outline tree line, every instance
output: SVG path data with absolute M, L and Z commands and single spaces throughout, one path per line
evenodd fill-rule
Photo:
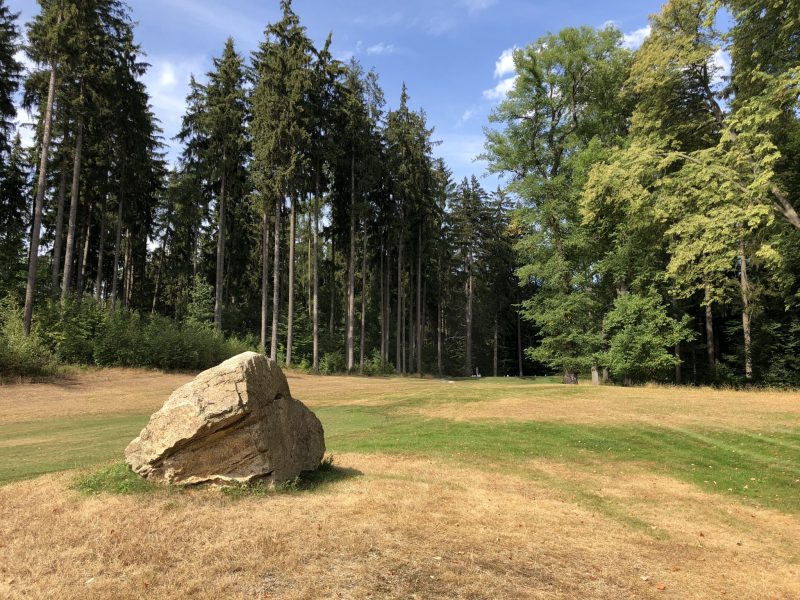
M 541 340 L 528 352 L 572 381 L 581 373 L 592 372 L 597 379 L 611 374 L 622 381 L 662 379 L 675 381 L 798 383 L 800 360 L 800 217 L 800 36 L 800 5 L 797 1 L 737 0 L 670 0 L 650 20 L 650 35 L 636 52 L 623 48 L 621 33 L 613 27 L 566 29 L 513 52 L 517 73 L 514 89 L 491 116 L 495 127 L 487 132 L 487 155 L 493 171 L 510 175 L 509 190 L 524 202 L 514 218 L 522 233 L 517 244 L 521 279 L 537 291 L 523 301 L 525 317 L 536 325 Z
M 203 80 L 192 77 L 178 142 L 182 151 L 175 167 L 166 165 L 162 135 L 141 79 L 148 66 L 134 38 L 129 8 L 118 0 L 41 1 L 41 11 L 27 27 L 25 50 L 34 67 L 25 73 L 14 57 L 20 41 L 14 17 L 2 2 L 6 36 L 8 119 L 14 116 L 14 88 L 23 86 L 23 105 L 35 115 L 35 146 L 29 151 L 10 143 L 3 180 L 18 187 L 12 194 L 18 210 L 4 210 L 9 276 L 1 291 L 22 295 L 23 269 L 26 265 L 24 327 L 29 333 L 40 311 L 79 311 L 89 298 L 113 311 L 159 314 L 227 334 L 256 335 L 251 342 L 288 366 L 330 371 L 424 373 L 517 373 L 523 368 L 522 335 L 531 336 L 530 327 L 519 322 L 509 229 L 511 204 L 501 191 L 489 195 L 474 178 L 456 184 L 443 161 L 434 157 L 435 139 L 423 110 L 414 110 L 404 84 L 398 108 L 387 109 L 377 73 L 364 70 L 355 58 L 346 64 L 331 56 L 331 37 L 316 48 L 288 1 L 281 2 L 281 19 L 268 25 L 256 52 L 245 58 L 229 38 Z
M 568 383 L 582 376 L 625 383 L 653 380 L 689 383 L 800 384 L 799 188 L 799 2 L 671 0 L 651 20 L 651 34 L 636 51 L 624 47 L 622 33 L 613 26 L 568 28 L 515 50 L 516 83 L 490 117 L 484 158 L 508 185 L 488 193 L 474 177 L 458 182 L 435 152 L 437 141 L 423 109 L 414 109 L 405 84 L 397 108 L 387 108 L 377 72 L 332 57 L 330 36 L 317 48 L 288 0 L 281 1 L 281 18 L 267 26 L 256 52 L 244 57 L 229 38 L 205 76 L 190 81 L 176 165 L 165 161 L 165 144 L 142 80 L 149 65 L 135 38 L 129 7 L 121 0 L 43 0 L 22 41 L 16 17 L 0 0 L 0 183 L 4 200 L 0 213 L 1 293 L 19 299 L 25 334 L 69 321 L 84 310 L 162 318 L 228 336 L 235 335 L 288 366 L 326 372 L 492 374 L 560 373 Z M 12 128 L 18 97 L 34 117 L 34 145 L 25 149 Z M 49 343 L 56 346 L 75 334 L 48 332 Z M 25 71 L 15 57 L 22 47 L 33 66 Z

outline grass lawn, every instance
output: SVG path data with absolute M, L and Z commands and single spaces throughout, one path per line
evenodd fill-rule
M 63 505 L 42 488 L 42 481 L 64 489 L 72 510 L 90 513 L 99 506 L 119 511 L 118 531 L 146 503 L 178 507 L 180 513 L 201 506 L 199 521 L 221 511 L 235 520 L 259 502 L 282 508 L 284 519 L 310 519 L 312 507 L 331 522 L 319 534 L 336 549 L 334 524 L 348 512 L 330 514 L 340 502 L 350 502 L 362 487 L 375 506 L 362 506 L 342 528 L 360 522 L 361 537 L 371 535 L 382 553 L 374 562 L 392 571 L 385 577 L 396 586 L 387 597 L 638 597 L 655 594 L 691 597 L 800 597 L 800 448 L 800 395 L 795 393 L 667 388 L 621 388 L 561 385 L 547 379 L 432 380 L 289 376 L 293 395 L 313 408 L 325 426 L 327 447 L 341 470 L 317 492 L 274 497 L 244 495 L 224 500 L 210 491 L 173 492 L 147 491 L 136 496 L 90 496 L 74 490 L 76 477 L 92 478 L 102 466 L 126 490 L 129 483 L 118 466 L 124 448 L 171 391 L 190 376 L 112 370 L 77 374 L 67 383 L 0 386 L 0 509 L 14 515 L 19 496 L 27 493 L 52 511 Z M 386 597 L 365 557 L 321 557 L 307 547 L 306 531 L 284 549 L 292 565 L 315 557 L 338 572 L 319 578 L 315 586 L 298 587 L 296 578 L 247 573 L 249 589 L 234 591 L 224 577 L 209 588 L 229 597 Z M 443 534 L 451 545 L 489 543 L 471 563 L 447 569 L 446 586 L 414 562 L 416 544 L 438 547 Z M 709 545 L 717 550 L 707 564 L 687 566 L 682 559 Z M 0 566 L 0 595 L 22 592 L 2 579 L 13 572 Z M 28 524 L 16 523 L 3 537 L 34 535 Z M 179 579 L 158 587 L 154 597 L 169 597 Z M 551 529 L 533 535 L 527 528 L 532 519 Z M 32 479 L 43 474 L 77 468 L 83 472 Z M 347 584 L 349 568 L 360 583 Z M 114 597 L 99 588 L 98 597 Z M 444 535 L 454 526 L 461 534 Z M 117 573 L 131 573 L 120 563 Z

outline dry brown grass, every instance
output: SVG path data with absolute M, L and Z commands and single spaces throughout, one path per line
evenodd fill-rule
M 600 387 L 581 385 L 573 388 L 557 384 L 519 383 L 515 380 L 456 381 L 453 385 L 438 380 L 407 378 L 359 378 L 340 376 L 320 377 L 289 371 L 288 378 L 293 395 L 313 407 L 332 406 L 378 406 L 399 402 L 412 397 L 421 401 L 403 410 L 414 414 L 458 420 L 491 419 L 553 421 L 612 424 L 637 423 L 678 427 L 697 425 L 725 428 L 749 427 L 767 429 L 776 422 L 800 425 L 800 393 L 771 390 L 734 391 L 708 388 L 650 387 L 623 388 L 614 386 Z M 12 423 L 39 419 L 98 414 L 153 411 L 160 407 L 173 390 L 192 379 L 193 374 L 175 374 L 124 369 L 85 370 L 49 383 L 0 385 L 0 423 Z
M 520 462 L 517 472 L 487 463 L 471 469 L 459 464 L 411 457 L 349 454 L 337 457 L 336 464 L 362 473 L 312 493 L 231 499 L 212 489 L 132 496 L 102 495 L 89 497 L 71 489 L 78 475 L 75 471 L 0 486 L 0 598 L 117 599 L 160 598 L 357 598 L 800 598 L 800 517 L 738 503 L 734 498 L 707 493 L 637 462 L 563 462 L 541 459 Z M 657 423 L 678 427 L 700 424 L 730 428 L 792 423 L 800 417 L 799 394 L 658 388 L 636 389 L 550 386 L 497 381 L 444 383 L 411 379 L 318 378 L 290 373 L 292 394 L 313 406 L 398 404 L 396 410 L 454 419 L 560 420 L 581 423 Z M 50 418 L 152 411 L 191 376 L 111 369 L 79 373 L 62 382 L 0 386 L 0 424 Z
M 160 407 L 173 390 L 191 380 L 195 374 L 166 373 L 155 371 L 110 368 L 112 369 L 88 369 L 42 383 L 13 383 L 0 385 L 0 423 L 12 423 L 42 419 L 114 413 L 153 411 Z M 376 378 L 372 379 L 337 376 L 322 378 L 305 374 L 289 372 L 288 377 L 293 396 L 315 406 L 355 404 L 360 405 L 380 405 L 399 395 L 409 395 L 431 386 L 430 380 L 403 378 Z
M 800 527 L 796 519 L 768 511 L 746 509 L 674 481 L 644 474 L 633 479 L 610 479 L 604 483 L 607 493 L 625 499 L 632 512 L 654 524 L 653 531 L 633 529 L 573 502 L 542 482 L 458 468 L 420 459 L 346 455 L 337 462 L 362 472 L 362 477 L 339 481 L 319 493 L 231 500 L 210 489 L 145 497 L 83 496 L 67 488 L 75 474 L 53 475 L 0 488 L 0 551 L 0 596 L 8 598 L 487 598 L 800 598 L 797 561 Z M 585 473 L 564 472 L 562 466 L 538 463 L 536 468 L 565 477 L 584 477 Z
M 193 376 L 185 374 L 169 374 L 160 372 L 129 369 L 89 369 L 76 372 L 62 378 L 56 378 L 44 383 L 21 383 L 0 385 L 0 423 L 12 423 L 42 419 L 130 412 L 139 412 L 159 407 L 174 389 L 191 380 Z
M 774 390 L 759 390 L 743 391 L 706 388 L 661 387 L 637 387 L 627 388 L 612 386 L 600 387 L 581 385 L 570 390 L 561 385 L 543 384 L 514 390 L 496 399 L 473 402 L 450 402 L 423 406 L 414 410 L 427 416 L 459 420 L 493 419 L 535 421 L 559 421 L 588 424 L 613 424 L 636 423 L 677 427 L 699 425 L 705 427 L 734 428 L 749 427 L 769 429 L 775 423 L 800 425 L 800 393 Z

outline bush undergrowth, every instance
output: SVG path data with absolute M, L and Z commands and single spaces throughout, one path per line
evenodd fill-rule
M 22 326 L 22 312 L 17 304 L 9 298 L 0 302 L 0 374 L 7 376 L 32 376 L 53 374 L 59 364 L 94 365 L 108 367 L 141 367 L 168 370 L 199 370 L 211 367 L 239 353 L 257 348 L 255 340 L 226 337 L 209 326 L 199 323 L 183 323 L 161 315 L 119 309 L 114 311 L 86 296 L 81 302 L 71 301 L 64 304 L 52 300 L 37 310 L 33 331 L 30 336 L 24 336 Z

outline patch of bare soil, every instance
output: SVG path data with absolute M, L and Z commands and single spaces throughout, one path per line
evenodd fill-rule
M 797 562 L 800 526 L 794 517 L 728 505 L 724 499 L 706 495 L 689 486 L 643 473 L 629 473 L 621 481 L 599 474 L 592 483 L 657 529 L 634 527 L 568 495 L 547 480 L 586 476 L 557 465 L 535 463 L 543 479 L 530 479 L 468 470 L 421 459 L 346 454 L 337 458 L 338 465 L 360 471 L 362 476 L 341 480 L 316 493 L 231 499 L 211 490 L 138 497 L 84 496 L 68 488 L 76 473 L 53 475 L 0 487 L 0 598 L 19 598 L 356 598 L 800 598 Z

